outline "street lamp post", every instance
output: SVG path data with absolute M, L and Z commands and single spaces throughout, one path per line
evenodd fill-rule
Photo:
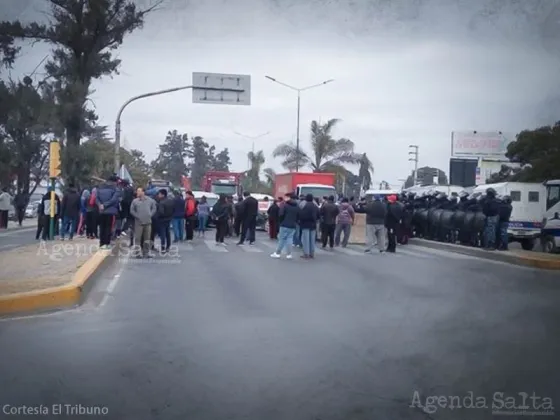
M 300 112 L 301 96 L 301 92 L 317 87 L 325 85 L 334 81 L 334 79 L 330 79 L 317 84 L 312 85 L 301 88 L 295 87 L 280 81 L 274 78 L 269 76 L 264 76 L 269 80 L 297 92 L 297 108 L 296 143 L 296 172 L 300 171 L 299 170 L 300 150 Z
M 270 132 L 268 131 L 264 133 L 255 136 L 251 136 L 240 133 L 236 131 L 232 132 L 239 136 L 252 141 L 252 145 L 251 152 L 254 153 L 255 151 L 255 140 L 256 140 L 270 134 Z M 250 168 L 250 161 L 248 158 L 249 170 Z
M 178 91 L 185 90 L 192 88 L 190 84 L 189 86 L 184 86 L 168 89 L 147 93 L 135 96 L 127 100 L 121 107 L 118 112 L 115 124 L 115 156 L 114 161 L 115 169 L 115 173 L 118 173 L 120 169 L 120 149 L 121 141 L 120 143 L 121 125 L 121 117 L 124 110 L 129 104 L 140 99 L 174 92 Z

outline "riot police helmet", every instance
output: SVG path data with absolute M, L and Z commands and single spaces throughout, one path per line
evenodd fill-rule
M 496 197 L 497 193 L 495 189 L 491 187 L 486 189 L 486 194 L 488 197 L 492 197 L 492 198 Z

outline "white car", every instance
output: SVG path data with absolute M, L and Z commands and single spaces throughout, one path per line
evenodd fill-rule
M 29 203 L 25 211 L 25 217 L 28 218 L 34 218 L 37 216 L 38 208 L 41 202 L 42 201 L 34 201 L 36 202 Z

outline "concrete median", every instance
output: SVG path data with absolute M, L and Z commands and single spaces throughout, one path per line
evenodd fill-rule
M 516 265 L 532 267 L 541 269 L 554 270 L 560 270 L 560 255 L 547 254 L 528 251 L 517 250 L 503 251 L 490 251 L 482 249 L 460 245 L 427 240 L 423 239 L 414 238 L 409 240 L 410 244 L 421 246 L 429 248 L 443 250 L 462 254 Z
M 0 316 L 54 310 L 75 306 L 81 303 L 90 287 L 89 283 L 94 275 L 115 252 L 108 250 L 99 250 L 95 242 L 84 240 L 77 240 L 72 242 L 49 242 L 17 249 L 13 251 L 2 253 L 0 259 L 5 260 L 7 265 L 10 260 L 12 265 L 0 278 Z

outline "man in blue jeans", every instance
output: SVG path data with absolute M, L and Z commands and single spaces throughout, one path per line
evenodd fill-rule
M 176 243 L 183 240 L 184 236 L 185 212 L 185 206 L 186 204 L 181 192 L 179 191 L 174 192 L 174 197 L 173 201 L 174 205 L 174 209 L 172 223 L 174 235 L 174 238 L 173 242 Z
M 73 184 L 70 184 L 66 192 L 64 193 L 61 205 L 62 226 L 60 234 L 61 236 L 61 240 L 65 240 L 65 235 L 69 233 L 69 240 L 72 240 L 75 232 L 78 220 L 79 220 L 81 204 L 81 196 Z
M 276 251 L 270 255 L 273 258 L 280 258 L 284 248 L 286 248 L 286 259 L 292 259 L 292 254 L 291 254 L 293 238 L 296 231 L 300 209 L 294 195 L 290 194 L 286 194 L 285 199 L 279 210 L 279 215 L 280 227 L 278 237 L 278 245 Z

